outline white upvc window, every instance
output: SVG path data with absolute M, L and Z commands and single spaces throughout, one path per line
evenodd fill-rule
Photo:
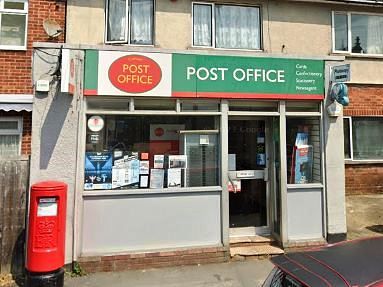
M 0 49 L 13 50 L 26 50 L 27 44 L 27 38 L 28 4 L 28 0 L 0 0 Z
M 369 117 L 344 117 L 344 156 L 346 160 L 361 161 L 383 161 L 383 147 L 382 143 L 383 127 L 383 117 Z
M 332 24 L 333 52 L 338 53 L 362 54 L 373 55 L 383 55 L 383 14 L 370 14 L 350 12 L 342 12 L 334 11 L 332 14 Z
M 192 5 L 192 43 L 193 47 L 204 47 L 228 49 L 236 49 L 257 50 L 261 50 L 261 28 L 260 11 L 259 7 L 253 6 L 227 5 L 195 2 Z
M 154 9 L 155 5 L 154 0 L 106 0 L 106 16 L 105 39 L 105 43 L 123 43 L 137 45 L 153 45 L 154 43 L 153 39 L 154 23 Z
M 5 156 L 16 156 L 21 154 L 22 127 L 22 117 L 1 117 L 0 120 L 0 157 Z

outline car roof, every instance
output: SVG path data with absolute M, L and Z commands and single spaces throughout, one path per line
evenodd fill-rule
M 329 286 L 339 287 L 348 286 L 365 286 L 372 285 L 383 280 L 383 237 L 375 237 L 361 240 L 348 241 L 308 251 L 289 253 L 271 258 L 271 260 L 276 266 L 307 286 L 316 286 L 314 287 Z

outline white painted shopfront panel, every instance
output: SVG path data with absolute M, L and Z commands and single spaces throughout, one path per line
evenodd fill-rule
M 86 197 L 84 199 L 82 238 L 82 255 L 101 254 L 129 251 L 144 251 L 184 247 L 221 245 L 221 191 L 213 192 L 206 191 L 199 192 L 142 194 L 133 194 L 116 196 Z
M 324 234 L 323 227 L 323 195 L 322 188 L 289 188 L 287 192 L 287 217 L 288 241 L 303 240 L 315 240 L 322 239 Z

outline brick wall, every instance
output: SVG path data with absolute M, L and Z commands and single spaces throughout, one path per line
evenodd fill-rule
M 207 248 L 200 248 L 186 249 L 171 251 L 152 252 L 144 253 L 136 253 L 120 255 L 98 256 L 81 257 L 78 262 L 81 268 L 88 273 L 97 272 L 120 271 L 135 269 L 155 268 L 172 266 L 189 265 L 226 262 L 230 257 L 228 249 L 224 247 L 209 247 Z
M 383 193 L 383 164 L 367 164 L 360 165 L 350 164 L 345 166 L 346 178 L 346 195 L 368 194 L 379 193 Z
M 346 178 L 346 195 L 356 194 L 383 193 L 383 164 L 346 164 L 345 168 Z M 344 109 L 344 115 L 356 117 L 361 116 L 383 116 L 383 85 L 348 85 L 349 87 L 350 105 Z
M 33 113 L 24 111 L 22 112 L 18 112 L 12 111 L 8 112 L 0 111 L 0 117 L 23 117 L 23 131 L 21 147 L 21 154 L 24 155 L 30 155 L 31 153 L 31 132 L 32 126 L 31 128 L 32 122 L 32 114 Z
M 383 85 L 348 85 L 350 101 L 350 105 L 344 109 L 344 116 L 383 116 Z
M 29 0 L 28 28 L 27 41 L 27 51 L 12 51 L 0 50 L 0 94 L 32 94 L 31 68 L 32 56 L 32 50 L 33 42 L 64 42 L 64 32 L 57 39 L 50 39 L 45 33 L 43 27 L 43 21 L 49 18 L 55 20 L 64 30 L 65 26 L 65 2 L 57 2 L 53 0 Z

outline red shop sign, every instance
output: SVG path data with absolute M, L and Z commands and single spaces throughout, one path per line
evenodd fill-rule
M 127 55 L 129 56 L 124 56 L 118 59 L 111 64 L 108 74 L 110 82 L 117 88 L 122 91 L 129 93 L 143 93 L 151 90 L 157 86 L 161 80 L 162 74 L 160 66 L 153 60 L 147 57 L 139 55 Z

